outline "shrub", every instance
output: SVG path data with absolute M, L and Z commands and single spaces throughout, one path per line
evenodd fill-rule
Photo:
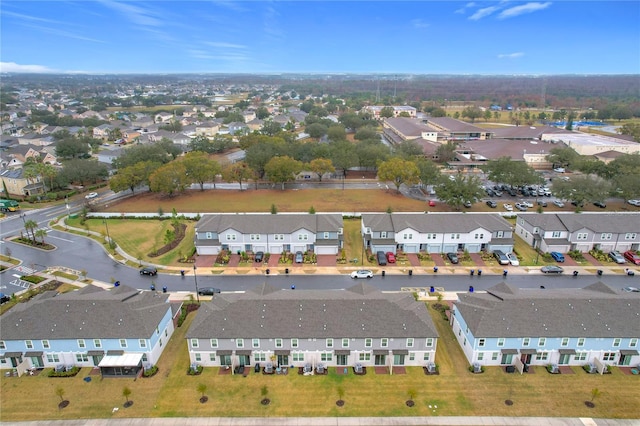
M 143 373 L 143 377 L 151 377 L 155 375 L 158 371 L 158 367 L 155 365 L 154 365 L 148 369 L 145 369 Z
M 189 367 L 187 373 L 189 375 L 199 375 L 201 374 L 203 370 L 203 366 L 199 365 L 196 365 L 195 368 L 192 366 Z
M 57 372 L 53 369 L 48 373 L 48 377 L 73 377 L 77 375 L 81 368 L 77 366 L 73 366 L 70 370 Z
M 582 253 L 578 250 L 572 250 L 567 253 L 571 258 L 579 262 L 584 261 L 585 261 L 585 259 Z

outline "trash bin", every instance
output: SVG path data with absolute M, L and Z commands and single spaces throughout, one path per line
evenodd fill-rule
M 478 269 L 478 271 L 477 275 L 480 276 L 482 275 L 482 270 L 480 269 Z
M 260 364 L 258 363 L 256 363 L 254 367 L 254 371 L 255 373 L 259 373 L 260 371 Z
M 435 290 L 434 286 L 430 286 L 430 290 L 429 291 L 430 293 L 434 293 L 435 291 Z
M 115 281 L 114 283 L 114 287 L 118 287 L 120 285 L 120 281 Z
M 291 288 L 293 290 L 295 290 L 296 286 L 295 288 L 295 285 L 291 285 L 290 289 Z
M 439 272 L 438 271 L 438 267 L 436 266 L 434 266 L 433 271 L 435 273 Z
M 578 276 L 579 272 L 574 270 L 573 273 L 574 278 L 576 276 Z
M 469 292 L 472 293 L 474 292 L 474 288 L 473 286 L 469 286 Z
M 412 276 L 413 272 L 411 269 L 408 271 L 408 275 L 411 276 Z
M 185 275 L 185 270 L 181 270 L 180 273 L 183 278 Z
M 289 274 L 289 268 L 285 268 L 285 274 Z
M 503 277 L 506 278 L 508 273 L 508 272 L 507 270 L 503 270 Z
M 267 268 L 265 272 L 266 272 L 266 275 L 269 275 L 270 273 L 270 269 Z
M 151 291 L 155 291 L 155 286 L 153 285 L 151 285 L 150 288 Z
M 473 270 L 472 268 L 470 271 L 470 276 L 473 276 L 475 272 L 474 268 Z
M 602 276 L 603 272 L 602 270 L 597 270 L 597 274 L 598 276 Z
M 386 271 L 384 270 L 382 270 L 381 274 L 383 278 L 386 274 Z
M 162 291 L 164 292 L 162 293 L 167 293 L 167 286 L 163 286 Z

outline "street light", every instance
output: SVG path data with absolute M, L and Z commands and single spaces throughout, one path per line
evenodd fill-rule
M 196 292 L 197 302 L 200 303 L 199 296 L 199 292 L 197 280 L 197 276 L 196 272 L 197 268 L 195 264 L 194 264 L 193 268 L 194 274 L 194 280 Z
M 110 237 L 107 223 L 106 219 L 103 219 L 103 222 L 105 226 L 107 235 L 107 239 L 109 250 L 111 247 L 111 241 Z

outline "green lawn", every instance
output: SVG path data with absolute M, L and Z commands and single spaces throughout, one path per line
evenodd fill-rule
M 189 362 L 184 335 L 193 318 L 190 314 L 183 326 L 177 329 L 158 364 L 160 372 L 152 378 L 133 379 L 103 379 L 95 375 L 89 384 L 83 381 L 90 371 L 83 369 L 75 378 L 50 378 L 43 374 L 31 377 L 0 377 L 0 422 L 50 419 L 175 417 L 302 416 L 449 416 L 467 415 L 488 416 L 556 416 L 614 418 L 636 418 L 640 390 L 637 377 L 624 375 L 615 367 L 609 376 L 588 375 L 576 367 L 572 375 L 550 375 L 541 367 L 535 367 L 535 374 L 505 374 L 500 368 L 488 368 L 484 374 L 476 375 L 467 372 L 467 362 L 447 323 L 440 314 L 430 309 L 440 335 L 437 360 L 440 372 L 439 376 L 426 376 L 420 367 L 407 368 L 407 374 L 377 375 L 370 369 L 365 376 L 337 375 L 334 368 L 327 376 L 302 376 L 292 372 L 286 376 L 267 376 L 251 372 L 247 377 L 218 374 L 218 368 L 208 368 L 199 376 L 186 375 Z M 70 406 L 58 410 L 59 399 L 55 394 L 55 387 L 62 387 Z M 596 386 L 601 392 L 592 410 L 583 405 Z M 197 388 L 200 383 L 207 385 L 208 403 L 200 404 Z M 125 409 L 122 391 L 125 386 L 131 388 L 132 407 Z M 334 404 L 338 397 L 338 386 L 344 389 L 345 407 L 339 408 Z M 270 406 L 260 405 L 262 386 L 267 386 Z M 410 408 L 405 405 L 409 390 L 416 390 L 415 406 Z M 39 401 L 37 409 L 25 401 Z M 511 399 L 515 405 L 505 406 L 505 399 Z

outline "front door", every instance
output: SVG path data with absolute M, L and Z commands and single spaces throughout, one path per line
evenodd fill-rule
M 502 354 L 501 363 L 503 365 L 510 365 L 512 364 L 512 360 L 513 354 Z
M 529 364 L 531 363 L 532 355 L 530 354 L 522 354 L 520 359 L 523 364 Z
M 92 357 L 93 365 L 96 367 L 100 366 L 99 365 L 99 364 L 103 358 L 103 356 L 101 355 L 93 355 Z
M 238 365 L 243 366 L 250 365 L 250 360 L 248 355 L 239 355 L 238 358 Z
M 337 365 L 343 366 L 347 365 L 347 363 L 348 355 L 336 355 L 336 361 Z
M 399 366 L 404 365 L 405 361 L 405 355 L 401 354 L 395 354 L 393 355 L 394 359 L 394 365 L 398 365 Z
M 620 355 L 619 365 L 623 365 L 626 366 L 630 365 L 631 360 L 632 356 L 630 355 Z
M 42 356 L 38 356 L 36 357 L 30 357 L 31 365 L 36 368 L 43 368 L 44 365 Z
M 561 354 L 559 358 L 558 364 L 563 365 L 569 364 L 568 363 L 570 359 L 570 355 L 568 354 Z
M 278 355 L 277 358 L 278 366 L 288 366 L 289 364 L 288 359 L 288 355 Z
M 223 366 L 231 366 L 231 355 L 221 355 L 220 358 L 220 364 Z
M 377 366 L 385 366 L 386 364 L 386 355 L 375 355 L 374 364 Z

